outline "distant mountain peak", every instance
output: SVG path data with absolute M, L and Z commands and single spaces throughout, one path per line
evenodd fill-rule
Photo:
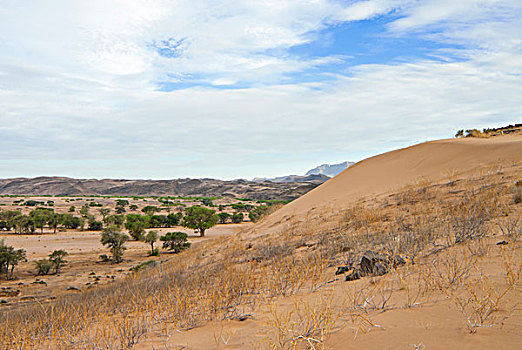
M 330 178 L 335 176 L 350 166 L 355 163 L 346 161 L 338 164 L 323 164 L 314 168 L 310 170 L 304 175 L 292 175 L 282 176 L 270 178 L 265 178 L 257 177 L 252 180 L 254 182 L 262 182 L 266 181 L 279 183 L 298 182 L 305 182 L 322 183 L 326 181 Z
M 323 175 L 331 177 L 335 176 L 346 169 L 350 166 L 354 164 L 354 162 L 350 162 L 346 161 L 341 163 L 335 164 L 324 164 L 317 166 L 317 167 L 310 170 L 305 174 L 307 175 Z

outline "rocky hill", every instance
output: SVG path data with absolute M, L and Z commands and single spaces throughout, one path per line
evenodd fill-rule
M 81 179 L 76 179 L 64 177 L 38 177 L 36 178 L 16 178 L 0 180 L 0 195 L 28 195 L 32 196 L 41 195 L 104 195 L 127 196 L 203 196 L 207 197 L 220 196 L 229 196 L 239 198 L 263 199 L 290 200 L 296 199 L 324 182 L 323 178 L 314 178 L 310 181 L 305 180 L 290 182 L 255 182 L 244 180 L 236 180 L 228 181 L 212 179 L 189 179 L 157 180 Z
M 346 161 L 338 164 L 323 164 L 312 169 L 307 172 L 306 175 L 322 175 L 330 177 L 333 177 L 337 175 L 355 163 Z
M 306 176 L 298 175 L 290 175 L 271 178 L 262 178 L 256 177 L 251 181 L 257 182 L 261 182 L 266 181 L 282 183 L 303 182 L 311 182 L 320 184 L 331 178 L 325 175 L 317 174 L 311 175 L 304 175 Z

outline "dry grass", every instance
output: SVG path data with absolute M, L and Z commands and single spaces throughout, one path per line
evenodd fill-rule
M 277 308 L 277 303 L 270 308 L 270 315 L 267 325 L 268 332 L 265 339 L 269 349 L 290 349 L 294 350 L 303 346 L 310 349 L 325 349 L 325 344 L 329 333 L 334 330 L 341 314 L 338 306 L 333 306 L 333 298 L 322 298 L 315 302 L 301 302 L 296 300 L 291 311 L 287 312 L 280 312 Z
M 293 349 L 301 346 L 318 349 L 325 348 L 329 333 L 346 323 L 352 326 L 354 337 L 380 327 L 371 320 L 374 314 L 397 308 L 421 307 L 442 292 L 450 296 L 473 333 L 480 327 L 496 325 L 512 312 L 513 306 L 504 304 L 509 294 L 519 292 L 522 269 L 516 245 L 521 233 L 519 208 L 512 202 L 508 186 L 495 173 L 461 181 L 452 180 L 452 185 L 436 185 L 426 181 L 409 186 L 402 191 L 384 199 L 362 201 L 353 207 L 336 212 L 310 213 L 306 222 L 295 224 L 278 236 L 261 236 L 247 243 L 241 236 L 225 237 L 197 244 L 171 261 L 132 275 L 124 280 L 75 294 L 60 297 L 53 302 L 1 310 L 0 349 L 69 348 L 101 349 L 130 348 L 154 335 L 167 341 L 173 332 L 202 326 L 210 322 L 220 322 L 224 326 L 214 332 L 214 343 L 226 345 L 232 336 L 226 327 L 228 320 L 256 312 L 266 305 L 271 311 L 266 327 L 268 334 L 262 347 L 277 349 Z M 319 295 L 332 280 L 332 269 L 338 264 L 354 264 L 367 249 L 406 257 L 409 263 L 385 276 L 369 279 L 364 287 L 349 288 L 341 306 L 328 298 L 316 297 L 314 301 L 296 302 L 290 310 L 277 310 L 278 298 L 302 294 Z M 487 260 L 492 253 L 487 238 L 497 227 L 510 242 L 500 253 L 505 278 L 492 277 L 484 270 L 476 271 L 477 261 Z

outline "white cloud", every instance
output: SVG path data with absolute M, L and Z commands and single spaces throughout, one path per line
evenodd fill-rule
M 47 1 L 43 3 L 16 0 L 0 4 L 0 76 L 0 172 L 6 176 L 64 172 L 73 176 L 154 177 L 158 178 L 184 176 L 245 177 L 280 174 L 327 161 L 352 160 L 394 147 L 443 136 L 461 127 L 480 127 L 520 121 L 522 53 L 521 5 L 516 1 L 361 1 L 187 1 Z M 457 54 L 462 60 L 430 61 L 426 59 L 403 63 L 357 66 L 327 81 L 283 85 L 286 74 L 304 72 L 313 67 L 342 62 L 346 57 L 333 56 L 306 59 L 288 54 L 288 47 L 321 39 L 319 32 L 331 25 L 389 15 L 398 18 L 389 25 L 389 35 L 408 37 L 412 31 L 443 44 L 458 44 L 463 48 L 434 52 L 442 57 L 449 53 Z M 166 80 L 198 84 L 202 86 L 170 92 L 157 91 L 157 82 Z M 153 44 L 168 48 L 179 42 L 180 55 L 170 58 L 159 55 Z M 244 89 L 219 90 L 203 86 L 226 87 L 244 82 Z M 137 168 L 133 159 L 145 165 Z

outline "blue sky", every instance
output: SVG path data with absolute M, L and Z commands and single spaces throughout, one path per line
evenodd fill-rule
M 522 3 L 514 0 L 450 0 L 280 1 L 190 1 L 186 0 L 80 1 L 51 0 L 44 2 L 4 0 L 0 4 L 0 177 L 59 175 L 86 178 L 149 178 L 208 177 L 228 179 L 303 173 L 317 164 L 358 160 L 378 153 L 432 139 L 451 137 L 457 129 L 496 126 L 522 121 Z

